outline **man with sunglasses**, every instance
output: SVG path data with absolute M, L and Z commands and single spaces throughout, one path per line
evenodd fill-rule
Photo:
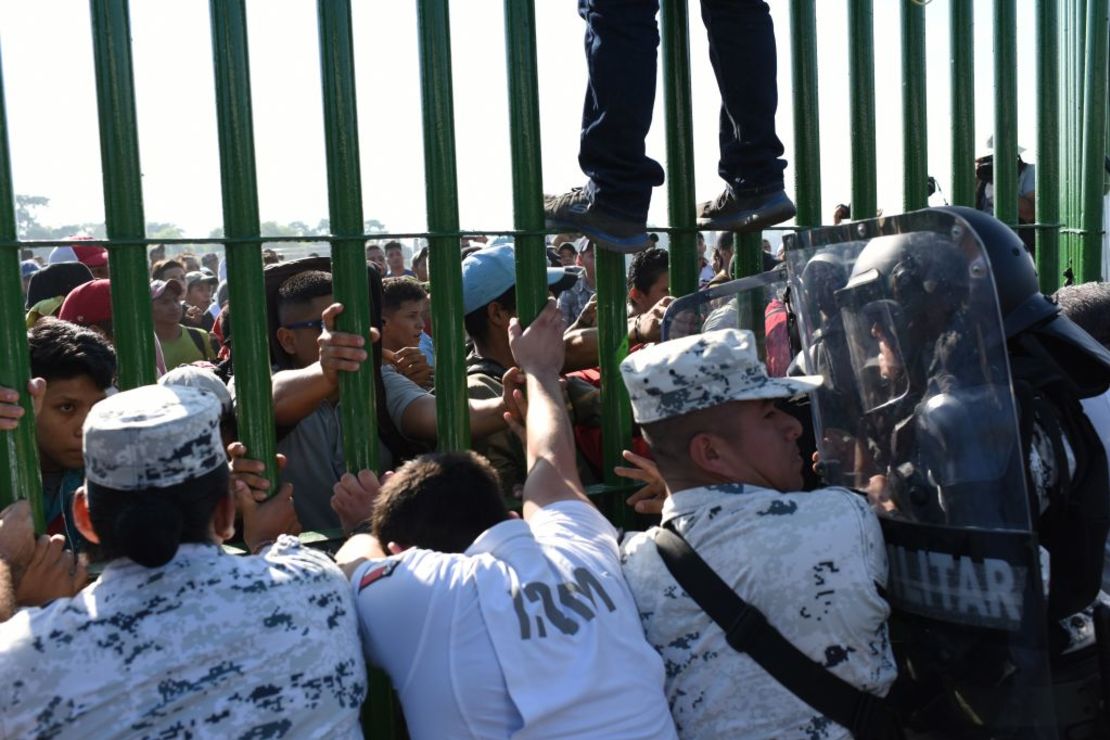
M 335 331 L 335 320 L 344 307 L 334 301 L 330 273 L 310 269 L 294 275 L 282 283 L 277 295 L 277 329 L 274 337 L 285 356 L 282 370 L 273 375 L 273 395 L 276 424 L 284 433 L 277 448 L 291 462 L 283 472 L 283 481 L 294 483 L 296 511 L 305 530 L 335 529 L 340 521 L 330 507 L 332 488 L 346 472 L 339 412 L 339 372 L 356 372 L 370 357 L 371 348 L 360 335 Z M 412 443 L 434 445 L 437 435 L 436 398 L 386 364 L 381 370 L 388 416 L 401 435 Z M 506 399 L 517 385 L 509 381 L 501 398 L 469 400 L 470 433 L 475 440 L 505 428 Z M 381 443 L 381 467 L 387 469 L 401 462 Z

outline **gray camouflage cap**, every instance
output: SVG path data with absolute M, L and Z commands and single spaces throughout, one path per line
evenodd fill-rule
M 88 481 L 116 490 L 138 490 L 169 487 L 203 475 L 226 463 L 219 430 L 220 402 L 212 395 L 190 387 L 168 385 L 149 385 L 116 394 L 96 404 L 90 411 L 83 425 L 85 472 Z
M 619 366 L 629 393 L 636 423 L 649 423 L 713 407 L 731 401 L 789 397 L 811 391 L 821 384 L 822 376 L 770 377 L 758 357 L 754 335 L 749 330 L 721 329 L 659 343 L 631 354 Z

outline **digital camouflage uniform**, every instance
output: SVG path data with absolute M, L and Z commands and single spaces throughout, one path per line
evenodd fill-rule
M 358 712 L 366 691 L 365 666 L 358 647 L 358 628 L 352 597 L 343 574 L 324 554 L 304 549 L 295 538 L 283 536 L 260 557 L 231 557 L 214 543 L 181 544 L 168 563 L 150 569 L 122 556 L 108 563 L 100 578 L 71 599 L 59 599 L 44 608 L 27 609 L 0 625 L 0 660 L 5 678 L 0 693 L 0 737 L 148 737 L 171 738 L 222 737 L 359 737 Z M 186 483 L 227 464 L 219 434 L 220 405 L 214 396 L 186 386 L 146 386 L 112 396 L 93 407 L 84 425 L 85 471 L 90 483 L 141 498 L 161 495 L 159 489 Z
M 296 539 L 284 536 L 261 557 L 233 557 L 214 545 L 182 544 L 173 560 L 161 568 L 149 569 L 123 558 L 110 562 L 100 578 L 72 599 L 60 599 L 45 608 L 24 610 L 0 627 L 0 659 L 6 678 L 0 692 L 0 737 L 104 738 L 109 737 L 298 737 L 361 737 L 357 716 L 367 688 L 351 594 L 342 573 L 325 555 L 301 547 Z
M 788 493 L 740 482 L 673 491 L 663 507 L 663 522 L 674 520 L 675 528 L 716 573 L 802 653 L 859 689 L 884 696 L 897 676 L 886 625 L 890 609 L 879 591 L 887 579 L 887 560 L 879 523 L 862 496 L 840 487 L 805 493 Z M 647 638 L 665 660 L 667 697 L 680 738 L 850 738 L 850 733 L 797 698 L 746 655 L 728 646 L 723 631 L 674 580 L 657 552 L 653 530 L 628 537 L 622 548 L 622 568 L 632 591 Z M 752 332 L 724 329 L 668 341 L 631 355 L 620 365 L 638 423 L 650 423 L 740 400 L 786 397 L 814 389 L 820 377 L 772 378 L 759 361 Z

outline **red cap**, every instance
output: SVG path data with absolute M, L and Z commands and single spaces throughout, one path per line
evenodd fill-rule
M 111 320 L 110 283 L 109 279 L 96 279 L 78 286 L 67 295 L 57 315 L 59 319 L 85 326 Z
M 79 261 L 90 268 L 105 266 L 108 262 L 108 255 L 107 250 L 103 247 L 92 245 L 73 245 L 71 248 Z

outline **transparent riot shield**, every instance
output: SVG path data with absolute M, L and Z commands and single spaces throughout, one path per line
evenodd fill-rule
M 759 347 L 760 358 L 766 363 L 769 375 L 784 376 L 791 360 L 791 346 L 787 305 L 787 273 L 784 264 L 773 270 L 742 278 L 677 298 L 668 307 L 661 326 L 662 341 L 719 329 L 729 328 L 750 330 L 755 333 Z
M 910 725 L 939 737 L 1050 737 L 1055 735 L 1042 563 L 1030 507 L 1004 333 L 989 261 L 975 232 L 953 213 L 923 212 L 800 233 L 786 238 L 786 262 L 801 351 L 798 360 L 802 372 L 824 376 L 824 386 L 813 394 L 813 413 L 821 473 L 827 483 L 864 491 L 881 517 L 889 570 L 886 594 L 893 609 L 892 637 L 901 672 L 896 695 Z

